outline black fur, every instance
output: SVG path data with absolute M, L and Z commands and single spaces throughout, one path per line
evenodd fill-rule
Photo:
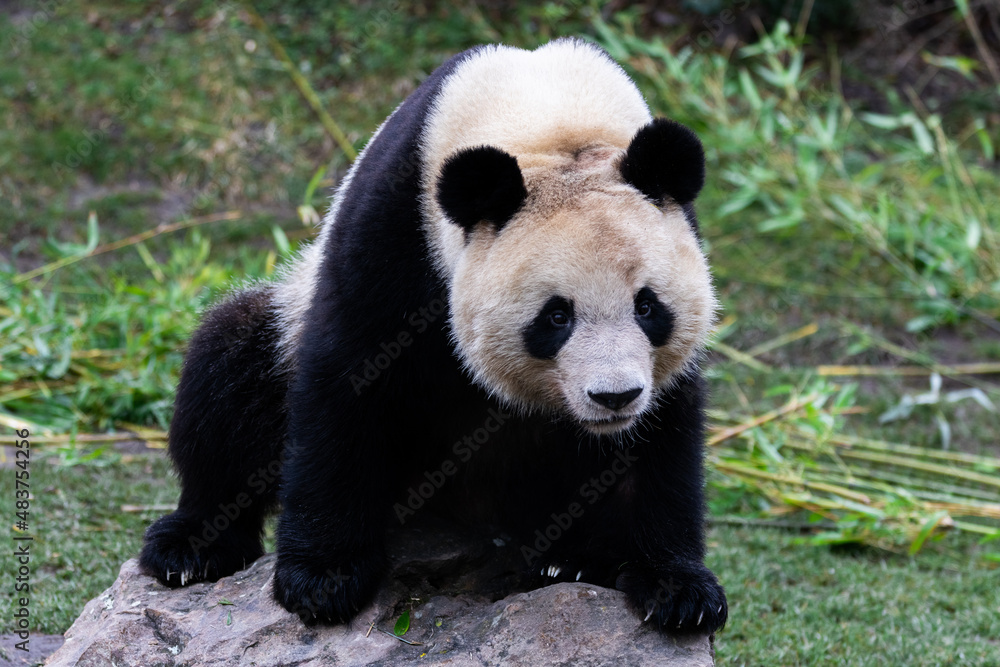
M 635 296 L 636 320 L 653 347 L 659 347 L 665 344 L 673 330 L 675 317 L 669 307 L 665 305 L 649 287 L 643 287 Z
M 625 181 L 635 187 L 652 201 L 660 205 L 668 198 L 683 206 L 692 202 L 703 187 L 705 175 L 704 154 L 700 140 L 692 131 L 677 122 L 663 118 L 657 118 L 639 130 L 631 142 L 620 164 L 620 170 Z
M 260 537 L 264 518 L 275 506 L 286 428 L 284 402 L 288 383 L 275 364 L 277 336 L 269 289 L 256 289 L 237 293 L 207 313 L 190 343 L 178 388 L 169 435 L 169 452 L 181 477 L 182 491 L 177 510 L 154 523 L 147 531 L 140 559 L 140 566 L 169 586 L 180 586 L 183 573 L 186 582 L 216 579 L 242 569 L 264 553 Z
M 573 334 L 574 311 L 572 302 L 558 296 L 553 296 L 546 303 L 532 322 L 523 330 L 522 335 L 527 351 L 533 356 L 540 359 L 553 359 Z
M 471 232 L 476 225 L 484 221 L 491 223 L 498 233 L 521 207 L 528 194 L 516 158 L 497 148 L 482 145 L 482 147 L 463 149 L 446 160 L 437 184 L 439 204 L 451 220 L 465 229 L 466 233 Z
M 324 248 L 317 286 L 297 350 L 294 378 L 275 371 L 275 336 L 268 292 L 246 291 L 211 311 L 192 341 L 179 389 L 169 444 L 183 487 L 179 510 L 150 527 L 141 560 L 146 571 L 163 579 L 166 571 L 201 570 L 209 580 L 228 574 L 259 555 L 261 516 L 274 503 L 271 485 L 207 549 L 196 555 L 186 546 L 203 521 L 224 513 L 260 467 L 282 460 L 275 599 L 306 621 L 349 622 L 371 599 L 386 569 L 385 536 L 389 522 L 406 520 L 399 510 L 411 489 L 448 462 L 458 470 L 427 502 L 428 509 L 477 525 L 497 526 L 520 544 L 527 573 L 541 584 L 540 572 L 549 564 L 564 566 L 556 580 L 579 580 L 622 589 L 636 608 L 667 630 L 710 632 L 726 622 L 725 594 L 704 564 L 704 511 L 702 461 L 704 387 L 698 374 L 680 380 L 647 419 L 615 442 L 593 443 L 574 422 L 510 415 L 471 382 L 461 368 L 448 334 L 447 290 L 432 265 L 422 229 L 420 135 L 428 112 L 446 76 L 468 53 L 456 56 L 429 77 L 391 117 L 358 164 Z M 539 541 L 556 518 L 561 525 L 558 539 Z

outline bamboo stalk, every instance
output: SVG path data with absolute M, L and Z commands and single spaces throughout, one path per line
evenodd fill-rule
M 939 363 L 926 355 L 909 350 L 893 343 L 874 333 L 848 321 L 842 321 L 841 326 L 842 330 L 851 335 L 861 336 L 869 340 L 878 347 L 896 356 L 924 366 L 930 370 L 943 376 L 958 379 L 965 384 L 979 388 L 985 392 L 996 392 L 996 387 L 981 381 L 973 377 L 961 377 L 968 374 L 957 372 L 953 366 Z
M 712 446 L 741 434 L 746 431 L 795 411 L 809 404 L 818 397 L 814 394 L 802 398 L 794 399 L 782 407 L 738 425 L 722 429 L 709 437 L 706 444 Z
M 959 468 L 946 466 L 900 456 L 843 448 L 838 450 L 839 457 L 852 458 L 909 468 L 941 477 L 962 479 L 968 481 L 993 486 L 1000 488 L 1000 477 L 983 474 Z M 797 443 L 793 441 L 784 442 L 784 446 L 815 453 L 816 448 L 808 443 Z
M 996 458 L 960 452 L 956 452 L 932 449 L 842 434 L 831 434 L 827 440 L 843 447 L 850 448 L 856 447 L 875 450 L 943 460 L 951 462 L 984 466 L 1000 471 L 1000 458 Z M 808 431 L 792 425 L 782 424 L 791 431 L 806 439 L 812 436 Z
M 35 424 L 7 414 L 0 413 L 0 425 L 7 427 L 16 431 L 27 430 L 31 433 L 34 433 L 39 429 Z M 34 442 L 36 436 L 32 436 L 30 441 Z
M 851 449 L 840 449 L 841 457 L 858 459 L 917 470 L 933 474 L 962 479 L 981 484 L 1000 488 L 1000 477 L 987 475 L 974 472 L 901 457 Z
M 344 132 L 324 108 L 319 98 L 308 81 L 301 73 L 289 57 L 283 46 L 271 33 L 267 25 L 248 1 L 242 4 L 248 15 L 253 26 L 263 34 L 276 58 L 280 61 L 302 95 L 318 117 L 325 130 L 338 145 L 352 163 L 358 155 Z
M 161 224 L 154 228 L 111 243 L 102 245 L 87 253 L 66 257 L 60 259 L 24 273 L 14 276 L 12 283 L 18 284 L 41 275 L 46 274 L 81 260 L 99 255 L 141 242 L 162 234 L 213 222 L 236 219 L 242 216 L 241 211 L 230 211 L 223 213 L 199 217 L 168 224 Z
M 978 506 L 940 502 L 927 501 L 924 506 L 929 510 L 936 511 L 947 511 L 950 515 L 961 516 L 972 516 L 984 518 L 1000 519 L 1000 505 L 986 506 Z
M 975 523 L 955 521 L 953 524 L 955 528 L 968 532 L 972 532 L 984 535 L 991 536 L 997 535 L 1000 529 Z
M 765 519 L 747 518 L 735 516 L 729 516 L 713 517 L 711 516 L 707 518 L 709 524 L 771 528 L 782 530 L 803 531 L 822 529 L 828 530 L 835 528 L 835 523 L 829 523 L 790 522 L 786 521 Z
M 952 485 L 933 479 L 909 477 L 874 468 L 859 468 L 851 467 L 849 473 L 863 480 L 872 480 L 896 488 L 900 487 L 911 493 L 932 493 L 939 499 L 951 499 L 972 502 L 981 502 L 986 501 L 991 505 L 1000 499 L 996 493 L 985 490 Z M 815 469 L 831 474 L 842 472 L 840 468 L 831 465 L 817 464 Z
M 812 323 L 796 330 L 782 335 L 753 347 L 745 353 L 748 356 L 755 357 L 778 348 L 795 341 L 815 334 L 818 330 L 818 324 Z
M 103 434 L 64 434 L 31 436 L 31 444 L 58 444 L 75 442 L 84 443 L 96 443 L 138 440 L 149 442 L 164 441 L 168 438 L 164 431 L 149 431 L 145 433 L 122 432 Z
M 733 360 L 760 372 L 770 372 L 774 369 L 739 350 L 719 341 L 712 343 L 712 349 L 721 353 Z
M 918 366 L 904 366 L 890 367 L 858 365 L 854 366 L 834 365 L 821 365 L 816 368 L 817 374 L 821 376 L 928 376 L 938 371 L 931 368 Z M 996 374 L 1000 372 L 1000 362 L 983 362 L 979 363 L 955 364 L 947 367 L 952 375 Z
M 975 43 L 981 57 L 992 77 L 995 84 L 1000 85 L 1000 66 L 991 54 L 990 48 L 986 43 L 973 15 L 973 12 L 967 8 L 967 11 L 962 12 L 963 16 Z
M 795 485 L 835 494 L 862 504 L 868 505 L 872 504 L 871 498 L 864 494 L 854 492 L 841 486 L 820 482 L 813 482 L 809 480 L 785 474 L 774 473 L 731 463 L 719 461 L 713 465 L 717 469 L 730 472 L 739 475 L 745 475 L 782 483 Z
M 177 509 L 177 505 L 175 504 L 133 505 L 127 504 L 121 506 L 121 511 L 127 513 L 136 513 L 149 511 L 164 512 L 169 512 Z
M 126 353 L 126 350 L 120 348 L 116 349 L 96 349 L 72 351 L 71 354 L 71 358 L 76 359 L 90 359 L 122 355 Z

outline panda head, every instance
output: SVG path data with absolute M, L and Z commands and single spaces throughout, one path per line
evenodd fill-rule
M 448 224 L 458 226 L 464 236 L 450 275 L 451 327 L 459 356 L 478 384 L 510 404 L 525 411 L 546 410 L 568 416 L 594 435 L 617 433 L 637 424 L 663 391 L 697 359 L 713 322 L 716 303 L 706 260 L 701 250 L 691 204 L 704 182 L 704 159 L 701 144 L 690 130 L 672 121 L 658 118 L 639 130 L 625 150 L 608 144 L 587 145 L 561 154 L 525 154 L 516 158 L 493 145 L 460 149 L 445 161 L 436 183 L 436 200 Z

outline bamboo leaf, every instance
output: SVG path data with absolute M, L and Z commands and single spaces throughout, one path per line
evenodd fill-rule
M 933 533 L 935 529 L 942 521 L 948 517 L 947 511 L 940 511 L 927 519 L 909 548 L 909 555 L 914 555 L 919 551 L 929 536 Z
M 406 634 L 410 626 L 410 611 L 404 611 L 394 625 L 393 633 L 398 637 Z

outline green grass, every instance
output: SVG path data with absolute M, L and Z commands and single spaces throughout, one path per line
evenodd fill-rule
M 323 8 L 264 2 L 254 4 L 354 148 L 360 148 L 387 113 L 448 55 L 478 42 L 503 40 L 526 48 L 561 34 L 584 34 L 604 45 L 638 82 L 653 109 L 693 127 L 705 142 L 709 174 L 698 211 L 724 309 L 709 372 L 714 426 L 732 427 L 807 396 L 801 407 L 711 446 L 711 509 L 720 520 L 814 522 L 818 529 L 800 534 L 757 528 L 714 527 L 709 559 L 730 592 L 731 620 L 716 642 L 721 664 L 999 664 L 998 541 L 979 541 L 999 524 L 995 518 L 954 516 L 958 530 L 942 531 L 932 499 L 1000 505 L 997 487 L 970 480 L 998 471 L 1000 413 L 968 397 L 949 403 L 948 392 L 974 389 L 1000 407 L 996 376 L 958 376 L 949 365 L 1000 360 L 1000 178 L 996 173 L 997 125 L 987 111 L 1000 103 L 1000 92 L 983 86 L 984 107 L 943 119 L 912 100 L 893 100 L 880 116 L 861 112 L 840 96 L 835 67 L 780 24 L 766 39 L 729 55 L 678 45 L 686 35 L 650 34 L 637 9 L 614 15 L 601 3 L 547 3 L 514 10 L 403 2 L 391 13 L 371 4 Z M 310 237 L 295 208 L 304 203 L 321 211 L 348 163 L 240 5 L 101 2 L 55 8 L 32 33 L 6 15 L 0 18 L 0 47 L 12 52 L 0 69 L 0 228 L 7 239 L 0 260 L 0 429 L 28 423 L 34 435 L 167 428 L 182 351 L 202 309 L 236 281 L 268 278 L 291 242 Z M 36 551 L 33 612 L 37 631 L 63 632 L 88 599 L 112 583 L 121 562 L 137 553 L 143 529 L 159 512 L 123 513 L 120 506 L 175 502 L 177 489 L 162 455 L 123 456 L 82 446 L 32 460 Z M 905 397 L 929 392 L 930 376 L 822 377 L 823 365 L 922 366 L 942 375 L 941 397 L 894 421 L 879 420 Z M 927 454 L 908 453 L 904 465 L 950 455 L 944 474 L 859 462 L 842 449 L 850 436 L 924 447 Z M 168 233 L 91 258 L 87 253 L 158 225 L 236 210 L 231 219 Z M 746 358 L 755 347 L 813 323 L 816 332 Z M 855 552 L 808 544 L 843 541 L 876 545 Z M 26 280 L 23 273 L 50 262 L 66 264 Z M 9 620 L 12 599 L 3 591 L 0 614 Z M 308 185 L 322 167 L 327 175 L 313 192 Z M 857 492 L 870 502 L 850 505 Z
M 29 534 L 33 535 L 30 609 L 34 630 L 41 633 L 63 633 L 81 612 L 83 603 L 99 594 L 115 580 L 123 560 L 138 555 L 144 528 L 162 512 L 122 512 L 123 505 L 161 505 L 176 502 L 177 485 L 165 456 L 103 454 L 95 463 L 72 466 L 60 466 L 58 456 L 42 457 L 42 447 L 34 445 L 30 470 L 30 482 L 33 495 L 29 517 Z M 9 632 L 14 604 L 9 586 L 5 588 L 1 606 L 6 617 L 2 632 Z M 0 500 L 0 509 L 5 517 L 14 517 L 13 493 L 5 493 Z M 5 466 L 0 472 L 6 479 L 13 480 L 13 471 Z M 73 455 L 68 450 L 64 459 Z
M 991 665 L 1000 659 L 1000 589 L 996 585 L 996 571 L 977 566 L 984 549 L 968 540 L 933 545 L 917 559 L 868 550 L 834 552 L 826 548 L 807 548 L 795 543 L 794 536 L 775 530 L 739 528 L 715 525 L 710 534 L 709 565 L 719 573 L 729 595 L 731 614 L 727 627 L 716 636 L 716 649 L 720 665 Z M 164 456 L 105 454 L 96 465 L 61 466 L 57 454 L 34 462 L 31 470 L 35 499 L 32 507 L 35 563 L 45 563 L 33 571 L 32 611 L 38 632 L 60 633 L 78 616 L 82 602 L 97 595 L 113 581 L 123 560 L 139 553 L 142 530 L 160 511 L 122 512 L 122 506 L 168 504 L 176 499 L 177 485 Z M 0 500 L 0 511 L 11 516 L 9 495 Z
M 725 629 L 715 637 L 718 665 L 808 665 L 812 666 L 943 665 L 994 665 L 1000 663 L 1000 588 L 996 584 L 997 572 L 976 566 L 982 548 L 969 541 L 952 542 L 947 548 L 933 547 L 917 559 L 864 550 L 834 552 L 826 548 L 804 548 L 784 532 L 719 526 L 711 531 L 708 564 L 719 572 L 729 599 L 731 617 Z

